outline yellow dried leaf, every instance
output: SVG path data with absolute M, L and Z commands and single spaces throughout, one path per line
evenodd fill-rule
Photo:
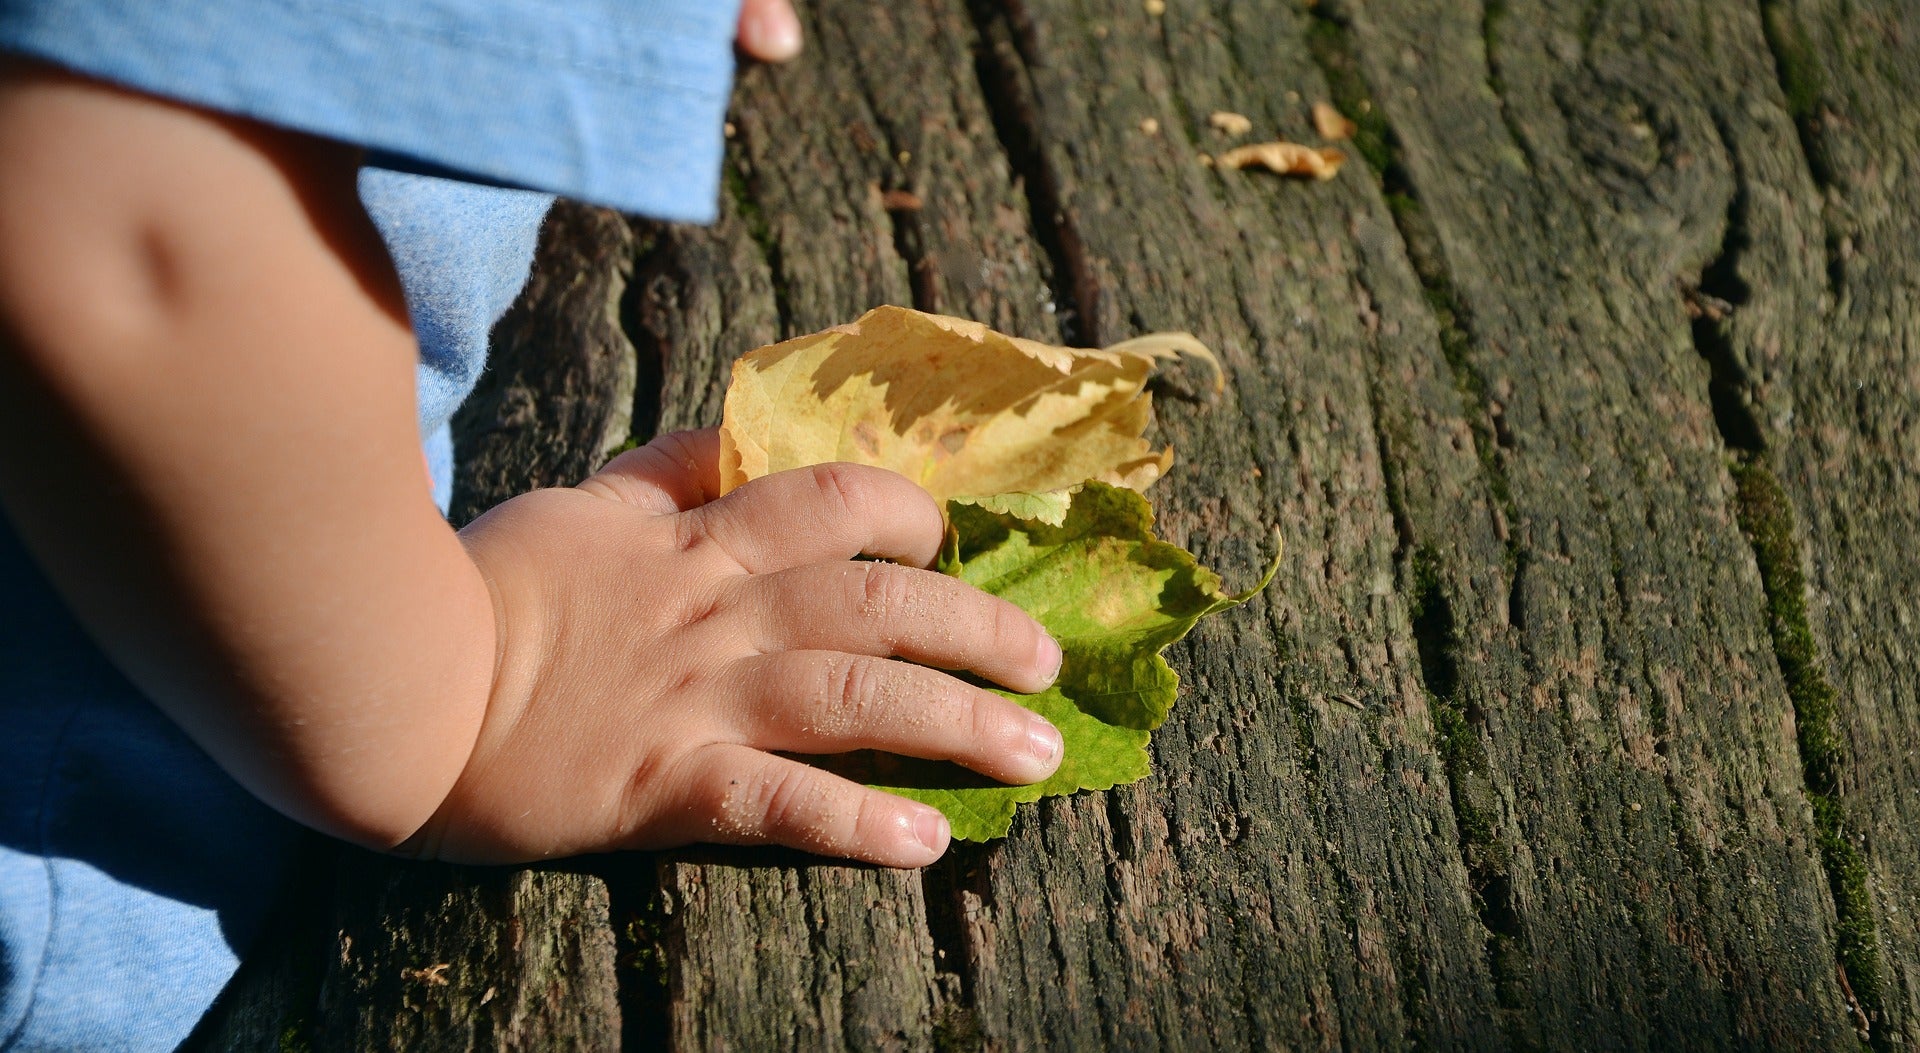
M 1357 124 L 1342 114 L 1331 103 L 1320 101 L 1312 105 L 1312 117 L 1316 130 L 1321 138 L 1332 141 L 1339 141 L 1351 139 L 1358 129 Z
M 1215 111 L 1209 115 L 1208 122 L 1210 126 L 1230 136 L 1241 136 L 1249 133 L 1252 128 L 1252 121 L 1244 115 L 1228 111 Z
M 1346 159 L 1344 152 L 1334 148 L 1315 148 L 1283 141 L 1277 141 L 1239 147 L 1217 156 L 1219 167 L 1237 169 L 1260 165 L 1280 174 L 1307 176 L 1323 181 L 1333 178 Z
M 888 468 L 913 479 L 943 503 L 949 498 L 1063 490 L 1091 478 L 1141 491 L 1171 465 L 1172 449 L 1155 450 L 1141 437 L 1151 418 L 1151 401 L 1142 388 L 1158 362 L 1186 353 L 1204 360 L 1221 376 L 1215 356 L 1188 334 L 1154 334 L 1100 350 L 1069 349 L 1006 336 L 977 323 L 895 307 L 880 307 L 849 324 L 759 349 L 737 360 L 725 402 L 721 462 L 723 491 L 774 472 L 831 461 L 850 461 Z

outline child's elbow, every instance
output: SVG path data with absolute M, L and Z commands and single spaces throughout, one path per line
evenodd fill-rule
M 289 817 L 324 834 L 376 852 L 420 855 L 423 836 L 447 801 L 459 776 L 459 766 L 436 757 L 374 758 L 382 751 L 370 745 L 355 763 L 323 764 L 315 761 L 283 767 L 273 772 L 229 770 L 252 792 Z

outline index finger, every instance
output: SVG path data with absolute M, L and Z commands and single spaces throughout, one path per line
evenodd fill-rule
M 688 512 L 690 533 L 712 540 L 748 572 L 757 574 L 866 555 L 920 567 L 933 563 L 945 535 L 945 524 L 938 506 L 926 491 L 902 475 L 881 468 L 849 463 L 830 463 L 784 471 L 748 482 L 711 503 Z

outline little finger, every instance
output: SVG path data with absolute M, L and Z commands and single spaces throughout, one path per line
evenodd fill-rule
M 945 851 L 952 832 L 944 816 L 929 806 L 857 784 L 808 765 L 740 745 L 714 744 L 702 749 L 688 800 L 688 813 L 693 822 L 690 840 L 735 844 L 778 844 L 828 856 L 854 859 L 892 867 L 911 868 L 931 864 Z

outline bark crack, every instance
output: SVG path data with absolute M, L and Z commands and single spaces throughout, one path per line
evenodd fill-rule
M 892 245 L 906 269 L 912 307 L 932 314 L 940 311 L 936 280 L 937 266 L 926 250 L 925 224 L 919 218 L 922 205 L 904 168 L 907 159 L 916 152 L 903 143 L 875 92 L 871 77 L 872 70 L 864 64 L 855 65 L 865 119 L 877 128 L 884 143 L 885 171 L 874 184 L 882 195 L 881 205 L 888 219 Z M 816 30 L 808 29 L 807 34 L 812 37 Z
M 885 208 L 890 221 L 893 247 L 906 267 L 913 308 L 922 312 L 939 313 L 941 308 L 934 279 L 934 262 L 926 255 L 924 230 L 915 207 L 894 207 L 890 204 Z
M 968 8 L 977 32 L 975 73 L 997 139 L 1013 173 L 1021 184 L 1030 212 L 1030 226 L 1050 262 L 1051 306 L 1059 324 L 1063 343 L 1073 346 L 1102 346 L 1096 310 L 1099 288 L 1083 243 L 1064 206 L 1058 174 L 1045 158 L 1029 67 L 1035 46 L 1025 6 L 1017 0 L 1000 5 L 984 0 L 969 0 Z
M 818 996 L 817 1005 L 824 1010 L 826 998 L 833 999 L 837 1014 L 835 1033 L 840 1048 L 862 1048 L 865 1037 L 855 1031 L 854 997 L 860 983 L 849 974 L 849 960 L 840 948 L 836 948 L 829 936 L 829 926 L 819 907 L 820 901 L 832 896 L 817 876 L 818 866 L 803 866 L 794 869 L 798 895 L 805 913 L 809 956 L 815 963 L 832 963 L 829 969 L 816 971 L 812 979 Z M 820 1039 L 827 1040 L 831 1037 L 823 1032 Z
M 1727 448 L 1752 455 L 1765 449 L 1765 437 L 1752 404 L 1753 380 L 1736 353 L 1729 328 L 1730 318 L 1750 300 L 1751 290 L 1739 273 L 1740 264 L 1750 244 L 1748 180 L 1728 128 L 1716 114 L 1714 123 L 1731 163 L 1736 187 L 1728 202 L 1722 240 L 1716 257 L 1703 268 L 1697 280 L 1682 287 L 1695 349 L 1709 366 L 1709 394 L 1712 413 Z
M 1782 0 L 1759 0 L 1759 12 L 1764 38 L 1773 61 L 1776 78 L 1795 129 L 1800 153 L 1828 209 L 1838 185 L 1834 164 L 1820 137 L 1822 123 L 1827 119 L 1826 82 L 1805 29 L 1794 18 Z M 1837 306 L 1845 283 L 1845 262 L 1848 255 L 1846 238 L 1829 218 L 1824 244 L 1828 285 Z
M 1517 556 L 1518 543 L 1507 529 L 1515 518 L 1511 487 L 1498 453 L 1506 444 L 1485 379 L 1467 358 L 1475 339 L 1471 318 L 1456 294 L 1440 241 L 1409 175 L 1399 159 L 1400 146 L 1382 111 L 1372 104 L 1372 96 L 1350 45 L 1351 26 L 1327 13 L 1324 5 L 1315 8 L 1308 42 L 1340 111 L 1354 116 L 1359 128 L 1352 141 L 1376 179 L 1435 321 L 1443 356 L 1450 370 L 1499 521 L 1509 572 Z
M 743 146 L 734 146 L 723 165 L 722 176 L 724 192 L 732 203 L 751 240 L 758 246 L 767 263 L 781 340 L 796 335 L 781 247 L 755 194 Z
M 1483 3 L 1481 28 L 1484 57 L 1487 72 L 1486 81 L 1507 132 L 1524 161 L 1529 175 L 1537 169 L 1536 159 L 1530 143 L 1514 119 L 1507 102 L 1506 85 L 1499 56 L 1499 30 L 1508 13 L 1506 0 L 1487 0 Z
M 1401 492 L 1390 473 L 1387 492 L 1399 539 L 1395 556 L 1403 594 L 1411 596 L 1408 612 L 1456 826 L 1456 847 L 1467 876 L 1476 914 L 1486 933 L 1484 952 L 1507 1037 L 1517 1048 L 1528 1045 L 1522 1022 L 1530 1013 L 1527 978 L 1531 966 L 1526 928 L 1516 906 L 1510 870 L 1511 850 L 1497 832 L 1495 792 L 1488 777 L 1489 763 L 1483 742 L 1485 716 L 1471 690 L 1463 686 L 1458 656 L 1462 645 L 1437 550 L 1418 541 Z M 1314 7 L 1308 42 L 1337 106 L 1360 125 L 1353 143 L 1375 176 L 1434 319 L 1442 352 L 1455 383 L 1494 507 L 1503 524 L 1514 520 L 1510 485 L 1498 458 L 1500 441 L 1485 380 L 1467 359 L 1474 340 L 1470 320 L 1458 299 L 1435 232 L 1423 212 L 1418 193 L 1399 158 L 1399 144 L 1383 113 L 1376 106 L 1351 44 L 1352 27 L 1326 4 Z M 1511 575 L 1518 558 L 1518 543 L 1503 529 L 1507 570 Z M 1393 465 L 1389 435 L 1377 428 L 1383 466 Z M 1498 14 L 1489 13 L 1488 34 L 1497 27 Z
M 1372 426 L 1392 523 L 1395 531 L 1395 546 L 1392 559 L 1397 577 L 1403 581 L 1409 580 L 1416 535 L 1407 507 L 1403 480 L 1389 440 L 1384 419 L 1380 376 L 1369 375 L 1367 388 Z M 1395 971 L 1400 974 L 1401 1003 L 1409 1044 L 1416 1049 L 1430 1048 L 1432 1044 L 1426 1026 L 1428 990 L 1420 963 L 1403 932 L 1394 942 Z M 1415 640 L 1424 664 L 1425 653 Z M 1447 775 L 1451 792 L 1452 775 L 1450 771 Z M 1454 805 L 1457 826 L 1459 809 Z M 1370 300 L 1372 291 L 1365 290 Z
M 954 843 L 942 860 L 922 871 L 924 922 L 934 946 L 934 972 L 941 999 L 934 1022 L 934 1043 L 937 1050 L 976 1050 L 984 1047 L 975 1000 L 975 953 L 968 935 L 964 893 L 971 890 L 984 902 L 986 861 L 995 848 Z
M 669 932 L 674 923 L 667 906 L 658 863 L 652 854 L 625 854 L 606 857 L 596 868 L 596 874 L 606 885 L 616 945 L 616 997 L 620 1010 L 621 1046 L 623 1050 L 667 1049 L 671 1038 L 668 970 L 670 961 Z
M 1772 648 L 1794 712 L 1804 792 L 1812 812 L 1821 863 L 1826 874 L 1836 917 L 1836 967 L 1854 1028 L 1874 1050 L 1892 1050 L 1897 1036 L 1883 1028 L 1884 978 L 1864 859 L 1842 797 L 1845 752 L 1836 720 L 1838 694 L 1824 668 L 1807 613 L 1805 573 L 1791 502 L 1779 481 L 1761 428 L 1752 410 L 1752 383 L 1737 354 L 1730 319 L 1752 293 L 1740 270 L 1750 244 L 1748 176 L 1729 130 L 1716 114 L 1715 120 L 1736 181 L 1719 252 L 1704 268 L 1688 299 L 1695 348 L 1710 370 L 1710 391 L 1716 423 L 1730 452 L 1737 521 L 1752 550 L 1764 591 Z M 1784 85 L 1790 77 L 1776 45 Z
M 633 232 L 634 249 L 630 266 L 631 278 L 622 292 L 618 308 L 620 328 L 635 352 L 636 377 L 629 421 L 629 434 L 625 443 L 609 452 L 609 456 L 648 442 L 656 435 L 662 415 L 667 349 L 656 330 L 645 322 L 647 290 L 651 278 L 674 267 L 675 259 L 664 224 L 630 217 L 626 220 Z
M 1848 819 L 1841 789 L 1845 759 L 1835 717 L 1839 697 L 1822 664 L 1805 608 L 1805 579 L 1790 501 L 1763 453 L 1735 459 L 1732 470 L 1738 493 L 1736 509 L 1742 529 L 1751 543 L 1766 595 L 1773 648 L 1794 709 L 1805 793 L 1813 814 L 1820 856 L 1834 901 L 1839 978 L 1856 1029 L 1875 1050 L 1897 1049 L 1897 1035 L 1882 1027 L 1884 977 L 1864 858 L 1859 850 L 1859 835 Z

